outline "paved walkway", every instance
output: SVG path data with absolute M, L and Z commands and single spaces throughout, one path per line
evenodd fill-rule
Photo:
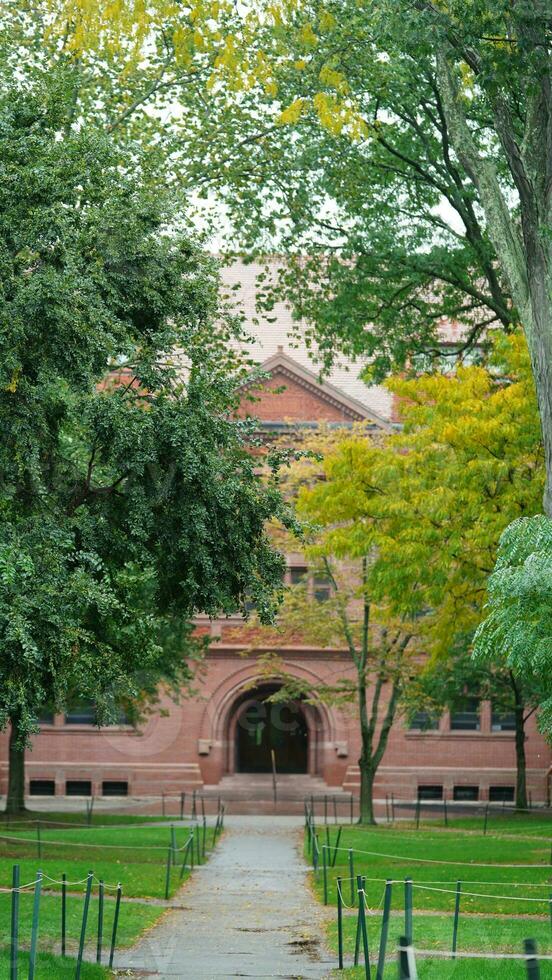
M 237 977 L 296 980 L 324 980 L 335 964 L 323 946 L 321 930 L 323 912 L 310 895 L 305 881 L 306 869 L 298 850 L 300 820 L 292 817 L 226 817 L 224 835 L 208 863 L 195 871 L 191 881 L 177 896 L 186 910 L 170 912 L 133 950 L 120 953 L 116 967 L 134 969 L 139 975 L 190 980 L 218 980 Z

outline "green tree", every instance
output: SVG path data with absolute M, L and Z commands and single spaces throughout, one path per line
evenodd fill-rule
M 473 636 L 457 636 L 446 658 L 432 659 L 409 687 L 407 694 L 411 714 L 416 711 L 424 710 L 432 717 L 438 716 L 444 709 L 455 710 L 464 695 L 474 696 L 491 702 L 493 712 L 505 716 L 513 716 L 516 760 L 516 783 L 515 800 L 517 808 L 524 809 L 528 807 L 526 754 L 526 725 L 531 716 L 537 711 L 550 694 L 550 685 L 547 681 L 494 664 L 486 664 L 473 657 L 469 649 Z
M 189 681 L 192 665 L 185 653 L 198 654 L 187 623 L 199 610 L 213 615 L 241 608 L 253 598 L 264 618 L 272 614 L 283 561 L 268 542 L 264 522 L 279 511 L 286 522 L 275 474 L 263 483 L 248 450 L 249 424 L 233 419 L 239 368 L 240 331 L 219 306 L 217 268 L 176 224 L 169 194 L 150 190 L 146 161 L 136 145 L 130 167 L 108 135 L 90 126 L 64 131 L 66 89 L 53 78 L 49 87 L 29 96 L 16 89 L 0 100 L 0 280 L 0 416 L 3 422 L 0 455 L 0 726 L 11 724 L 8 810 L 23 808 L 23 751 L 43 705 L 62 707 L 75 695 L 95 700 L 100 723 L 112 719 L 121 701 L 140 703 L 162 678 L 176 689 Z
M 552 537 L 552 522 L 542 514 L 534 517 L 521 517 L 505 530 L 500 540 L 495 568 L 488 582 L 487 616 L 476 631 L 474 648 L 476 660 L 481 663 L 507 670 L 544 689 L 539 708 L 540 727 L 549 738 L 552 733 L 552 700 L 550 640 L 552 631 L 550 616 L 550 600 Z
M 227 92 L 222 85 L 187 131 L 199 175 L 200 170 L 219 189 L 234 217 L 237 243 L 246 249 L 285 249 L 293 258 L 276 289 L 285 287 L 298 315 L 308 322 L 307 335 L 317 340 L 327 363 L 341 350 L 371 357 L 370 375 L 382 377 L 393 367 L 401 368 L 416 351 L 440 357 L 439 326 L 441 315 L 459 321 L 465 329 L 451 354 L 482 341 L 490 323 L 509 330 L 521 323 L 529 346 L 543 432 L 547 474 L 552 474 L 552 156 L 549 152 L 552 32 L 547 0 L 506 3 L 500 0 L 433 2 L 429 0 L 377 0 L 359 5 L 355 0 L 317 4 L 302 0 L 260 31 L 256 42 L 273 66 L 277 89 L 264 96 L 259 84 L 229 107 Z M 546 490 L 544 510 L 551 515 L 552 503 Z

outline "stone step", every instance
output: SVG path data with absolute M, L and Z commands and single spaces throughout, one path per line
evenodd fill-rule
M 275 803 L 272 777 L 261 774 L 252 774 L 241 773 L 223 777 L 218 784 L 204 787 L 202 793 L 205 797 L 220 796 L 231 808 L 231 812 L 242 813 L 264 812 L 271 813 L 299 813 L 303 811 L 304 801 L 311 796 L 320 801 L 325 797 L 330 804 L 334 798 L 340 802 L 340 810 L 349 799 L 349 795 L 340 787 L 329 786 L 319 777 L 313 777 L 303 774 L 283 775 L 277 778 Z

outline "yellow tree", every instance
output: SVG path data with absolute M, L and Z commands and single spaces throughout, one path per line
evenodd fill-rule
M 517 518 L 538 513 L 544 481 L 544 462 L 536 400 L 526 345 L 520 334 L 497 341 L 491 367 L 461 367 L 454 376 L 434 375 L 407 380 L 393 379 L 387 383 L 399 398 L 404 427 L 378 446 L 352 434 L 325 461 L 326 482 L 301 495 L 309 502 L 312 516 L 332 525 L 325 535 L 327 547 L 338 555 L 351 547 L 352 540 L 359 552 L 374 555 L 369 584 L 372 599 L 404 620 L 416 619 L 421 643 L 443 678 L 443 660 L 459 678 L 459 659 L 484 614 L 487 578 L 493 567 L 503 527 Z M 525 771 L 525 722 L 543 696 L 542 684 L 514 672 L 492 668 L 482 687 L 504 704 L 505 688 L 516 720 L 516 747 L 518 770 L 517 805 L 526 806 Z M 442 683 L 441 703 L 445 704 L 453 686 Z
M 290 632 L 329 647 L 340 645 L 350 653 L 351 670 L 334 684 L 315 691 L 286 676 L 283 664 L 272 657 L 262 659 L 262 671 L 279 672 L 285 681 L 278 698 L 296 696 L 326 700 L 347 698 L 356 705 L 361 743 L 361 820 L 373 820 L 373 784 L 395 717 L 411 700 L 413 681 L 421 676 L 422 660 L 436 665 L 431 686 L 434 701 L 445 702 L 466 664 L 464 639 L 471 636 L 483 616 L 487 577 L 493 566 L 502 527 L 521 515 L 538 513 L 545 474 L 537 408 L 526 345 L 520 335 L 497 341 L 491 367 L 464 367 L 453 376 L 433 375 L 387 382 L 400 400 L 403 427 L 394 434 L 374 440 L 362 428 L 311 437 L 304 446 L 320 453 L 319 459 L 303 459 L 292 468 L 290 482 L 299 514 L 308 529 L 306 549 L 316 571 L 324 572 L 333 588 L 323 613 L 303 586 L 290 589 L 277 630 L 254 632 L 251 645 L 276 649 Z M 504 700 L 508 690 L 516 717 L 516 744 L 520 777 L 518 804 L 524 800 L 524 723 L 534 708 L 534 692 L 510 671 L 493 677 L 491 671 L 481 689 Z

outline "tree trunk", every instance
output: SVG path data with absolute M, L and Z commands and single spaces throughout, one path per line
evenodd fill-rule
M 520 809 L 528 809 L 528 803 L 526 781 L 525 731 L 524 724 L 523 712 L 519 713 L 516 709 L 516 726 L 515 737 L 516 759 L 516 807 Z
M 530 289 L 532 312 L 532 329 L 529 334 L 526 330 L 539 409 L 545 457 L 546 481 L 543 502 L 543 510 L 548 517 L 552 518 L 552 303 L 547 287 L 552 281 L 552 276 L 543 262 L 534 262 L 534 268 L 530 267 L 531 285 Z
M 373 789 L 376 771 L 372 764 L 365 759 L 364 754 L 359 758 L 360 778 L 360 809 L 359 824 L 376 824 L 374 813 L 373 798 Z
M 19 725 L 19 715 L 14 715 L 11 719 L 11 728 L 9 742 L 9 761 L 8 792 L 6 806 L 6 814 L 15 815 L 25 812 L 25 740 L 21 736 Z
M 525 728 L 524 707 L 516 694 L 515 713 L 515 740 L 516 762 L 516 798 L 515 796 L 516 807 L 520 809 L 528 809 L 528 804 L 526 778 Z
M 373 766 L 372 750 L 373 726 L 368 722 L 366 679 L 363 667 L 359 672 L 358 689 L 358 700 L 360 731 L 362 750 L 358 761 L 360 772 L 360 799 L 359 804 L 360 808 L 359 823 L 376 824 L 373 809 L 373 783 L 377 767 Z M 379 686 L 376 686 L 375 698 L 379 699 Z

